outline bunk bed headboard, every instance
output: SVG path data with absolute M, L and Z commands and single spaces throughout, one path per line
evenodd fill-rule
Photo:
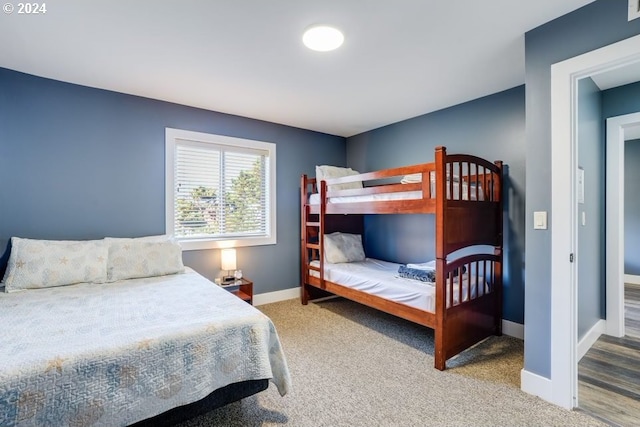
M 472 155 L 447 155 L 445 147 L 437 147 L 435 155 L 436 211 L 436 258 L 446 259 L 448 254 L 464 247 L 479 245 L 502 246 L 502 186 L 503 172 L 501 160 L 493 163 Z M 454 184 L 457 184 L 458 192 L 454 195 Z

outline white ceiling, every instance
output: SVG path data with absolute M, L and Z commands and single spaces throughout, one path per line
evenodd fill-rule
M 147 97 L 344 136 L 349 136 L 524 84 L 524 32 L 585 5 L 593 0 L 284 0 L 134 0 L 59 0 L 46 3 L 45 15 L 0 14 L 0 67 L 73 83 Z M 319 22 L 342 28 L 346 41 L 339 50 L 328 53 L 310 51 L 301 44 L 302 30 Z

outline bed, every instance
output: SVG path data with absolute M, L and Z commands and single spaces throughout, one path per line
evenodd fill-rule
M 362 173 L 346 168 L 322 166 L 316 168 L 316 177 L 301 176 L 301 301 L 306 305 L 314 296 L 339 295 L 433 329 L 435 337 L 434 367 L 444 371 L 448 359 L 489 336 L 501 334 L 502 310 L 502 177 L 502 161 L 491 162 L 476 156 L 464 154 L 448 155 L 445 147 L 436 147 L 434 162 Z M 435 216 L 435 257 L 431 281 L 426 282 L 398 277 L 399 265 L 366 258 L 357 250 L 355 256 L 333 255 L 336 237 L 361 237 L 364 231 L 363 219 L 366 214 L 429 214 Z
M 263 389 L 266 379 L 275 384 L 281 395 L 286 394 L 290 386 L 289 372 L 276 330 L 269 318 L 256 309 L 187 267 L 182 267 L 180 249 L 172 255 L 180 264 L 176 273 L 156 275 L 153 264 L 164 271 L 169 263 L 147 247 L 158 247 L 156 243 L 135 241 L 119 245 L 130 252 L 133 246 L 145 246 L 142 256 L 129 255 L 126 260 L 134 259 L 150 277 L 119 278 L 117 272 L 127 270 L 113 256 L 113 251 L 70 250 L 62 257 L 65 265 L 73 264 L 68 273 L 43 269 L 53 281 L 79 270 L 83 276 L 111 273 L 107 280 L 46 287 L 32 279 L 30 288 L 0 293 L 0 356 L 0 426 L 31 426 L 54 425 L 88 426 L 93 425 L 125 426 L 165 413 L 174 408 L 199 402 L 206 398 L 222 404 Z M 14 252 L 21 244 L 14 239 L 6 279 L 21 269 L 36 271 L 34 260 L 43 260 L 41 253 L 31 248 L 32 260 L 14 259 Z M 106 256 L 99 266 L 84 264 L 80 257 Z

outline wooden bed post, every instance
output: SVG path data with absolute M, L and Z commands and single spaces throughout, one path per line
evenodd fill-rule
M 326 289 L 326 286 L 324 276 L 324 246 L 325 224 L 327 204 L 327 188 L 326 181 L 321 180 L 319 189 L 320 199 L 320 211 L 318 216 L 319 226 L 318 234 L 319 256 L 319 263 L 320 269 L 319 273 L 321 285 L 321 289 Z
M 495 310 L 495 334 L 499 336 L 502 335 L 502 320 L 503 310 L 502 306 L 503 286 L 503 223 L 503 211 L 504 207 L 503 190 L 503 161 L 495 161 L 494 163 L 499 170 L 499 175 L 495 190 L 497 192 L 496 196 L 499 203 L 499 210 L 496 221 L 498 221 L 496 228 L 498 231 L 498 240 L 497 245 L 494 249 L 494 254 L 499 257 L 499 262 L 496 263 L 495 277 L 499 278 L 496 284 L 497 300 Z
M 445 339 L 443 331 L 446 320 L 446 279 L 445 272 L 446 262 L 445 233 L 447 224 L 445 215 L 446 199 L 446 147 L 438 146 L 435 151 L 435 192 L 436 206 L 435 210 L 436 228 L 436 328 L 434 328 L 435 342 L 435 349 L 434 353 L 435 363 L 435 368 L 441 370 L 446 369 Z
M 306 230 L 307 226 L 308 209 L 307 200 L 307 177 L 303 174 L 301 177 L 301 188 L 300 201 L 301 205 L 300 209 L 301 215 L 301 291 L 301 303 L 306 306 L 308 302 L 308 291 L 306 285 L 309 273 L 308 268 L 309 263 L 307 245 L 307 234 Z

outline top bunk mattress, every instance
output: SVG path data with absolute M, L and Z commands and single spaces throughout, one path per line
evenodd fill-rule
M 398 200 L 409 200 L 422 199 L 423 195 L 423 191 L 404 191 L 402 192 L 380 193 L 364 195 L 329 197 L 327 203 L 350 203 L 373 202 L 380 202 Z M 451 200 L 483 200 L 483 194 L 481 185 L 462 183 L 462 195 L 460 195 L 460 182 L 454 181 L 451 185 L 447 184 L 447 199 Z M 317 193 L 312 193 L 309 198 L 309 204 L 316 205 L 320 203 L 320 195 Z M 430 193 L 435 199 L 435 180 L 432 178 L 430 186 Z M 451 188 L 453 188 L 453 198 L 451 195 Z M 417 182 L 415 181 L 409 181 L 406 183 Z

